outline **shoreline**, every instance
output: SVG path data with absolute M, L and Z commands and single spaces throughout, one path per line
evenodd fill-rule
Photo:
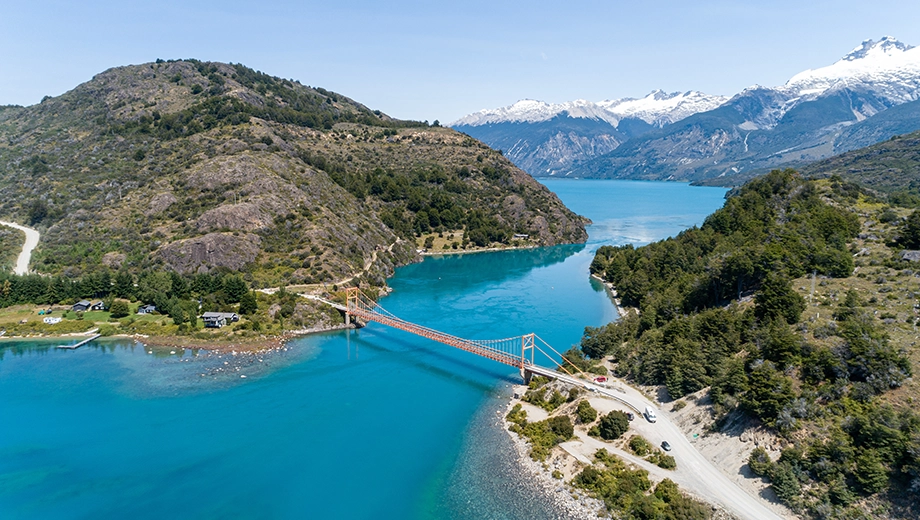
M 595 274 L 590 274 L 590 277 L 598 281 L 604 286 L 609 297 L 614 304 L 619 317 L 625 317 L 629 312 L 628 308 L 623 307 L 614 286 Z
M 199 349 L 217 352 L 246 352 L 255 353 L 272 351 L 284 348 L 290 340 L 318 333 L 354 328 L 353 325 L 340 324 L 326 327 L 323 326 L 285 331 L 281 335 L 265 336 L 258 338 L 240 338 L 236 339 L 226 338 L 226 341 L 208 341 L 186 336 L 149 336 L 141 334 L 116 334 L 99 338 L 112 338 L 131 339 L 146 347 Z M 7 341 L 71 339 L 91 336 L 96 333 L 94 329 L 86 332 L 58 334 L 46 334 L 35 336 L 0 336 L 0 346 Z
M 529 482 L 545 497 L 548 502 L 565 514 L 565 518 L 580 520 L 593 520 L 610 517 L 600 515 L 601 511 L 606 513 L 606 507 L 603 501 L 589 495 L 587 491 L 578 489 L 561 479 L 552 476 L 553 467 L 547 462 L 540 462 L 533 459 L 530 455 L 531 446 L 525 438 L 510 430 L 510 423 L 507 418 L 507 414 L 518 400 L 510 396 L 499 414 L 499 424 L 514 445 L 515 462 Z M 526 386 L 514 385 L 514 392 L 523 394 Z
M 420 256 L 441 256 L 455 254 L 459 255 L 481 253 L 495 252 L 517 250 L 534 249 L 545 246 L 533 245 L 526 246 L 495 247 L 476 249 L 465 249 L 435 250 L 431 251 L 425 250 L 417 250 L 417 254 Z

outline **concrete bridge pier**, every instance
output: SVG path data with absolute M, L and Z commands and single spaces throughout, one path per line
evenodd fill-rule
M 520 373 L 523 381 L 525 385 L 529 385 L 530 382 L 533 376 L 533 372 L 530 371 L 523 367 L 521 367 Z

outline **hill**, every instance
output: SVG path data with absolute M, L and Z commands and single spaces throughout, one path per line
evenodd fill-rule
M 895 196 L 893 200 L 914 203 L 920 200 L 920 131 L 908 134 L 896 136 L 880 143 L 807 165 L 802 168 L 803 174 L 812 177 L 824 177 L 837 176 Z
M 220 270 L 241 271 L 257 286 L 331 281 L 361 271 L 370 262 L 367 279 L 379 285 L 394 267 L 416 259 L 414 235 L 434 230 L 462 233 L 466 244 L 510 243 L 513 233 L 528 234 L 532 243 L 542 245 L 585 240 L 584 219 L 570 212 L 554 195 L 493 150 L 466 135 L 424 123 L 396 120 L 339 94 L 257 72 L 244 66 L 191 60 L 158 62 L 113 68 L 62 95 L 29 107 L 1 107 L 0 121 L 0 214 L 40 228 L 44 234 L 31 265 L 37 272 L 75 276 L 103 269 L 138 271 L 166 269 L 186 273 Z
M 790 170 L 775 171 L 740 188 L 703 225 L 666 240 L 641 247 L 601 247 L 590 269 L 614 285 L 625 306 L 639 310 L 606 327 L 587 330 L 580 348 L 590 357 L 610 359 L 617 373 L 642 384 L 660 386 L 677 411 L 692 401 L 697 432 L 723 432 L 735 439 L 762 439 L 736 447 L 750 455 L 746 468 L 729 468 L 764 478 L 781 501 L 808 518 L 917 518 L 918 502 L 910 490 L 920 484 L 920 417 L 912 410 L 920 389 L 911 377 L 920 362 L 916 341 L 918 287 L 913 262 L 901 258 L 905 233 L 920 215 L 904 220 L 908 210 L 890 206 L 859 186 L 836 178 L 809 181 Z

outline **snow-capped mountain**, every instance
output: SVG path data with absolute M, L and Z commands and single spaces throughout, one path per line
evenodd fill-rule
M 451 127 L 466 126 L 479 126 L 504 123 L 538 123 L 551 120 L 562 115 L 572 118 L 592 119 L 606 122 L 616 128 L 621 120 L 632 118 L 639 119 L 651 125 L 660 127 L 677 121 L 695 113 L 710 110 L 724 103 L 728 98 L 723 96 L 709 95 L 697 91 L 669 93 L 656 90 L 641 99 L 627 98 L 595 102 L 580 100 L 554 104 L 528 99 L 521 100 L 509 106 L 495 109 L 485 109 L 466 116 L 450 124 Z
M 774 87 L 752 86 L 728 99 L 695 92 L 668 94 L 656 91 L 643 98 L 595 102 L 583 101 L 555 104 L 526 100 L 501 109 L 480 111 L 456 122 L 452 126 L 507 152 L 508 157 L 533 175 L 699 180 L 806 163 L 887 139 L 894 135 L 920 130 L 920 50 L 888 36 L 876 41 L 868 39 L 833 64 L 797 73 L 784 84 Z
M 694 91 L 670 94 L 657 90 L 640 99 L 628 98 L 595 102 L 581 100 L 552 104 L 541 101 L 525 99 L 506 107 L 484 110 L 466 116 L 450 124 L 454 128 L 486 142 L 490 146 L 504 150 L 507 156 L 520 167 L 534 175 L 550 175 L 573 167 L 575 163 L 607 153 L 628 139 L 675 122 L 695 113 L 713 109 L 725 102 L 727 98 Z
M 770 89 L 759 86 L 749 87 L 734 97 L 743 97 L 753 92 L 772 90 L 777 99 L 748 122 L 748 129 L 767 129 L 775 127 L 786 113 L 802 103 L 813 101 L 833 93 L 846 91 L 870 95 L 860 103 L 854 103 L 850 110 L 858 122 L 892 106 L 920 99 L 920 49 L 903 43 L 887 35 L 878 41 L 867 40 L 832 65 L 816 69 L 810 69 L 795 75 L 783 85 Z
M 693 114 L 714 109 L 726 102 L 728 98 L 723 96 L 711 95 L 696 91 L 690 91 L 683 93 L 666 93 L 660 90 L 655 90 L 643 98 L 637 99 L 628 98 L 611 101 L 602 101 L 597 105 L 618 116 L 620 120 L 632 118 L 636 118 L 657 127 L 662 127 L 688 117 Z
M 607 111 L 596 103 L 584 100 L 578 100 L 564 103 L 552 104 L 537 100 L 523 99 L 509 106 L 495 109 L 485 109 L 466 116 L 450 124 L 451 127 L 462 126 L 481 126 L 490 124 L 511 123 L 536 123 L 548 121 L 562 114 L 566 114 L 570 117 L 605 121 L 614 126 L 619 122 L 619 118 L 614 114 Z

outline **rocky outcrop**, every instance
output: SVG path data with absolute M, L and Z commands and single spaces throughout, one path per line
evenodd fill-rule
M 255 260 L 260 250 L 261 238 L 253 234 L 236 235 L 223 233 L 211 233 L 203 236 L 179 241 L 168 244 L 157 251 L 155 255 L 171 268 L 180 273 L 191 273 L 201 271 L 206 271 L 214 267 L 223 267 L 233 270 L 239 270 L 248 263 Z
M 196 221 L 196 227 L 201 231 L 229 230 L 234 231 L 254 231 L 272 226 L 272 219 L 268 216 L 256 205 L 249 203 L 230 204 L 217 207 L 202 214 Z

